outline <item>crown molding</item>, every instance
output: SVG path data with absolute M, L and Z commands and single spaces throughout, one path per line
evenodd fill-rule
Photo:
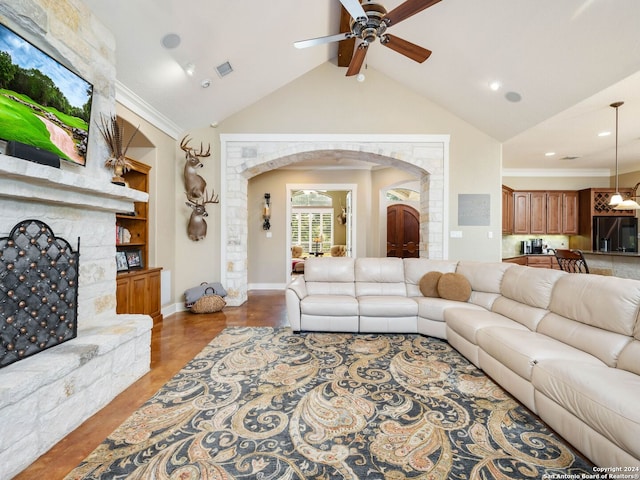
M 581 169 L 510 169 L 502 169 L 502 176 L 505 177 L 612 177 L 611 169 L 605 168 Z
M 178 139 L 184 130 L 181 127 L 165 116 L 117 80 L 116 83 L 116 101 L 144 119 L 174 139 Z

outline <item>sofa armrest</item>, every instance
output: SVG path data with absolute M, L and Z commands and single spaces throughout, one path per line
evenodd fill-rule
M 306 283 L 303 276 L 298 276 L 291 281 L 287 286 L 285 293 L 287 317 L 293 331 L 300 331 L 301 327 L 301 309 L 300 304 L 301 300 L 307 296 Z
M 295 293 L 300 301 L 308 295 L 306 287 L 306 283 L 304 277 L 305 276 L 296 276 L 287 286 L 287 290 L 291 290 Z

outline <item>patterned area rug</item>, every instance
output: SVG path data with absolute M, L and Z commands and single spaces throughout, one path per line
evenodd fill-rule
M 399 335 L 292 333 L 290 329 L 254 328 L 227 328 L 65 478 L 70 479 L 208 479 L 363 479 L 384 480 L 429 479 L 508 479 L 573 478 L 560 475 L 592 474 L 592 468 L 544 425 L 445 342 L 420 335 Z

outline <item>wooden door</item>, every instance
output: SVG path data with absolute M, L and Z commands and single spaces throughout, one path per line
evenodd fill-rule
M 409 206 L 403 205 L 392 205 L 387 208 L 387 257 L 397 257 L 404 258 L 419 257 L 419 247 L 420 227 L 419 214 L 417 210 Z

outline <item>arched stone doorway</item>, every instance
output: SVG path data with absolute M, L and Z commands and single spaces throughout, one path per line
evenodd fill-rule
M 448 181 L 449 135 L 279 135 L 263 134 L 222 134 L 221 139 L 221 170 L 224 176 L 220 189 L 221 207 L 221 250 L 220 255 L 221 281 L 229 294 L 226 299 L 229 305 L 240 305 L 247 300 L 248 267 L 247 262 L 248 220 L 247 192 L 249 179 L 259 174 L 308 159 L 337 155 L 386 165 L 412 172 L 421 179 L 420 220 L 420 246 L 421 256 L 438 259 L 446 258 L 447 252 L 445 220 L 448 216 L 445 199 Z

